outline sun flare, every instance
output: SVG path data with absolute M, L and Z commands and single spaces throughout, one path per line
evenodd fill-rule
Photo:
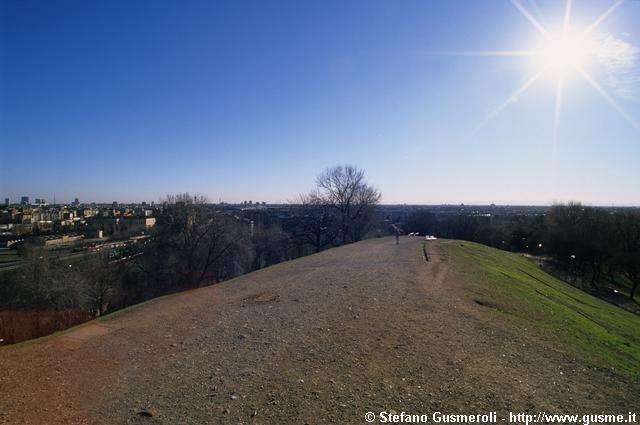
M 596 79 L 589 68 L 610 53 L 611 47 L 607 45 L 606 38 L 593 36 L 594 30 L 614 12 L 626 0 L 616 0 L 585 29 L 577 30 L 571 22 L 572 8 L 572 0 L 566 0 L 563 26 L 557 31 L 553 32 L 541 24 L 531 12 L 518 0 L 510 0 L 515 7 L 537 31 L 541 41 L 532 50 L 498 50 L 465 52 L 461 54 L 477 56 L 518 56 L 529 57 L 533 65 L 530 74 L 522 85 L 510 94 L 504 102 L 497 106 L 476 129 L 475 132 L 489 122 L 526 92 L 541 78 L 550 79 L 556 88 L 552 142 L 552 157 L 554 157 L 558 141 L 561 113 L 566 81 L 570 78 L 580 78 L 587 83 L 614 109 L 633 126 L 640 130 L 640 126 L 614 99 Z
M 562 32 L 555 34 L 551 34 L 545 38 L 536 51 L 534 58 L 535 65 L 540 70 L 544 70 L 550 75 L 556 78 L 564 78 L 571 74 L 579 75 L 580 70 L 585 70 L 594 59 L 597 49 L 594 41 L 583 34 L 576 32 Z

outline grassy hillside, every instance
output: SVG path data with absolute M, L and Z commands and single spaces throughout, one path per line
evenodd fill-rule
M 640 377 L 640 317 L 590 295 L 547 274 L 525 257 L 466 241 L 441 241 L 444 248 L 448 250 L 454 259 L 468 259 L 469 261 L 455 261 L 456 273 L 467 276 L 464 280 L 471 291 L 477 294 L 477 301 L 492 309 L 498 314 L 505 315 L 560 342 L 581 356 L 592 360 L 595 364 L 612 369 L 622 374 Z

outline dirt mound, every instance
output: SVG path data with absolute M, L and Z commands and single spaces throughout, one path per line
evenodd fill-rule
M 626 412 L 640 404 L 640 386 L 636 380 L 605 370 L 522 321 L 505 315 L 477 285 L 485 275 L 448 241 L 430 241 L 427 250 L 429 261 L 424 261 L 421 240 L 402 239 L 399 246 L 391 239 L 374 240 L 338 248 L 276 266 L 218 285 L 162 298 L 83 328 L 89 337 L 58 336 L 0 350 L 0 370 L 9 371 L 0 377 L 0 421 L 7 423 L 63 424 L 84 423 L 104 424 L 301 423 L 364 423 L 364 413 L 385 411 L 471 413 L 497 411 L 499 416 L 509 411 L 541 411 L 563 413 Z

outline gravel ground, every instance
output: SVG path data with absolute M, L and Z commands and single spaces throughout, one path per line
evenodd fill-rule
M 463 278 L 456 274 L 456 260 L 447 249 L 447 240 L 429 243 L 429 262 L 424 262 L 419 238 L 403 238 L 399 246 L 389 237 L 346 246 L 262 270 L 225 283 L 158 299 L 110 318 L 76 328 L 68 333 L 0 350 L 0 423 L 19 424 L 364 424 L 364 413 L 387 411 L 430 414 L 436 410 L 449 413 L 514 412 L 594 413 L 599 412 L 625 413 L 640 406 L 640 384 L 597 369 L 530 331 L 522 329 L 479 306 L 467 294 Z

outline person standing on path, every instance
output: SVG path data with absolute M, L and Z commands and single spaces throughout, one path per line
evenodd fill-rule
M 396 241 L 396 245 L 400 244 L 399 243 L 399 239 L 401 232 L 399 228 L 394 224 L 391 225 L 395 234 Z

